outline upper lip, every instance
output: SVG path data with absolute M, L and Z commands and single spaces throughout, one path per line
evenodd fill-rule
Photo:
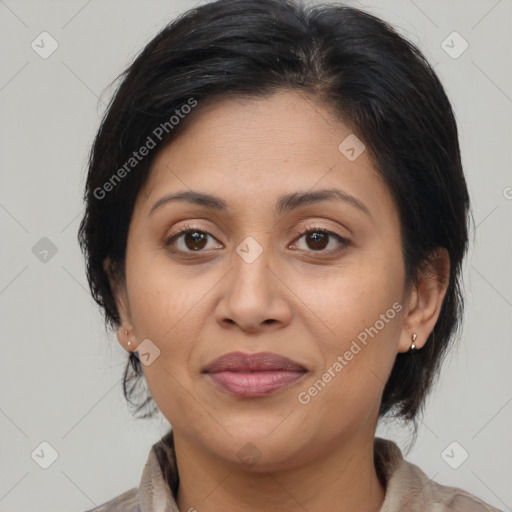
M 269 352 L 262 352 L 249 354 L 241 352 L 231 352 L 216 359 L 205 367 L 204 372 L 209 373 L 213 373 L 225 371 L 276 371 L 280 370 L 287 371 L 307 371 L 304 367 L 298 363 L 291 360 L 283 356 Z

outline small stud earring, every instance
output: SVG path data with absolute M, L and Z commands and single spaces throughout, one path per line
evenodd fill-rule
M 412 340 L 411 347 L 410 346 L 410 351 L 413 352 L 416 350 L 416 346 L 415 343 L 414 343 L 417 338 L 417 337 L 416 333 L 413 333 L 411 340 Z
M 129 340 L 127 344 L 129 347 L 131 345 L 131 341 Z M 125 329 L 125 334 L 128 335 L 128 333 Z

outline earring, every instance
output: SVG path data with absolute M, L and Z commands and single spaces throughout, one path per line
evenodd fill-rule
M 416 332 L 415 334 L 414 332 L 411 338 L 411 342 L 412 341 L 410 349 L 411 353 L 415 351 L 416 350 L 416 346 L 415 343 L 414 343 L 417 338 Z
M 131 345 L 131 341 L 129 339 L 127 345 L 130 346 Z M 128 335 L 128 333 L 125 329 L 125 334 Z

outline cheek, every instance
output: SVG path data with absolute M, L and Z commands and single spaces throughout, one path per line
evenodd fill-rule
M 195 305 L 200 306 L 201 299 L 209 288 L 208 283 L 200 279 L 192 279 L 187 276 L 187 270 L 176 265 L 172 265 L 164 252 L 155 256 L 142 251 L 132 257 L 131 267 L 127 263 L 128 281 L 132 314 L 137 331 L 145 337 L 159 339 L 168 339 L 184 323 L 190 323 L 190 316 L 197 314 Z
M 318 368 L 316 379 L 311 390 L 311 400 L 320 415 L 325 413 L 343 416 L 348 409 L 356 417 L 367 414 L 379 400 L 396 356 L 398 340 L 403 320 L 401 265 L 392 265 L 382 258 L 362 261 L 333 273 L 323 281 L 323 286 L 310 287 L 306 303 L 322 321 L 314 323 L 318 327 L 310 327 L 314 339 L 322 356 L 322 368 Z M 307 287 L 305 281 L 300 293 L 305 294 Z
M 341 432 L 347 435 L 364 425 L 369 418 L 377 416 L 382 394 L 396 356 L 396 345 L 401 323 L 400 309 L 401 305 L 397 302 L 391 304 L 383 299 L 379 308 L 375 302 L 371 308 L 375 314 L 365 308 L 365 313 L 375 318 L 370 322 L 362 322 L 358 310 L 353 318 L 347 310 L 345 317 L 346 321 L 334 329 L 337 334 L 334 342 L 319 342 L 325 367 L 319 369 L 306 387 L 300 389 L 297 398 L 303 409 L 304 417 L 308 422 L 312 416 L 327 437 L 337 435 Z
M 127 275 L 130 297 L 130 306 L 137 342 L 148 339 L 155 345 L 158 356 L 152 364 L 142 367 L 149 388 L 157 403 L 182 394 L 183 389 L 180 385 L 189 387 L 188 364 L 193 355 L 194 345 L 193 341 L 199 338 L 205 315 L 202 299 L 210 287 L 204 280 L 190 279 L 182 272 L 179 276 L 164 257 L 154 258 L 144 264 L 142 256 L 138 260 L 133 258 L 132 272 Z M 127 266 L 127 272 L 131 269 Z
M 188 418 L 195 414 L 198 419 L 204 417 L 204 410 L 191 398 L 190 391 L 193 387 L 192 376 L 190 372 L 190 361 L 194 359 L 194 352 L 197 348 L 193 341 L 199 339 L 205 315 L 202 299 L 210 286 L 199 285 L 199 280 L 188 279 L 182 274 L 169 273 L 171 266 L 162 261 L 159 265 L 155 259 L 147 271 L 134 274 L 130 292 L 132 299 L 132 310 L 138 341 L 148 337 L 158 349 L 159 355 L 151 365 L 142 365 L 145 381 L 157 406 L 167 418 L 172 418 L 176 426 L 180 425 L 180 419 L 183 415 Z M 182 411 L 188 411 L 185 416 Z
M 392 264 L 383 258 L 359 258 L 342 267 L 331 268 L 323 277 L 313 279 L 306 277 L 296 280 L 294 290 L 313 314 L 311 318 L 320 320 L 311 324 L 310 328 L 316 331 L 316 339 L 321 345 L 322 352 L 338 352 L 361 334 L 360 338 L 364 341 L 365 333 L 377 323 L 378 336 L 389 339 L 394 338 L 400 325 L 399 311 L 402 307 L 403 278 L 400 264 Z

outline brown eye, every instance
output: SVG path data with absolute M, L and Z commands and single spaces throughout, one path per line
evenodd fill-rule
M 348 240 L 333 232 L 325 229 L 313 227 L 301 232 L 301 236 L 297 240 L 305 239 L 306 248 L 303 250 L 329 254 L 333 254 L 341 251 L 351 244 Z M 337 248 L 329 249 L 325 250 L 328 245 L 330 244 L 333 239 L 337 242 L 338 246 Z
M 183 240 L 186 247 L 191 250 L 198 250 L 204 248 L 207 242 L 207 238 L 208 234 L 195 230 L 193 231 L 187 231 L 182 235 L 184 236 Z
M 183 226 L 183 228 L 166 240 L 165 245 L 175 252 L 187 253 L 198 252 L 207 252 L 203 251 L 208 244 L 209 238 L 213 239 L 213 237 L 206 231 L 190 225 Z
M 327 233 L 319 231 L 313 231 L 306 234 L 306 239 L 310 248 L 314 250 L 321 250 L 325 248 L 328 244 L 329 240 L 329 236 Z

